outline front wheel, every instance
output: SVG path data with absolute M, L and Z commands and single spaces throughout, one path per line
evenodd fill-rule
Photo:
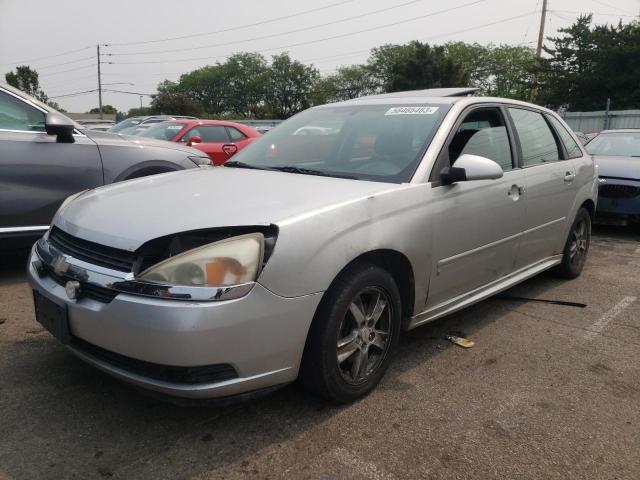
M 350 268 L 341 274 L 325 295 L 317 312 L 310 330 L 301 367 L 300 379 L 304 386 L 330 400 L 342 403 L 351 402 L 367 394 L 377 385 L 387 369 L 400 332 L 401 306 L 399 291 L 391 275 L 380 267 L 369 264 L 361 264 Z
M 580 208 L 573 223 L 567 239 L 563 253 L 562 263 L 557 267 L 556 272 L 561 277 L 570 279 L 578 277 L 583 269 L 590 244 L 591 234 L 591 218 L 589 212 L 584 208 Z

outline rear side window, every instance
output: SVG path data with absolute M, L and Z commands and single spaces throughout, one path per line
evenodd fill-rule
M 45 129 L 45 114 L 39 110 L 33 107 L 13 96 L 0 91 L 0 129 L 33 132 L 43 132 Z
M 227 129 L 232 141 L 235 142 L 239 141 L 247 137 L 241 132 L 237 129 L 233 127 L 227 127 Z
M 554 162 L 560 160 L 559 150 L 554 136 L 548 124 L 541 113 L 518 108 L 509 108 L 520 143 L 522 151 L 522 158 L 523 166 L 530 166 L 550 162 Z
M 199 129 L 202 142 L 208 143 L 218 143 L 229 142 L 229 137 L 224 126 L 201 126 L 197 128 Z
M 578 145 L 567 130 L 562 123 L 558 121 L 554 116 L 548 115 L 547 117 L 555 129 L 559 136 L 567 152 L 567 158 L 571 159 L 573 158 L 577 158 L 582 156 L 582 152 Z

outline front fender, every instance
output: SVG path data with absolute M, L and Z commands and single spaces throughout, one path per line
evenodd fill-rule
M 380 193 L 277 222 L 279 233 L 273 253 L 259 279 L 260 283 L 275 293 L 285 297 L 293 297 L 325 291 L 343 268 L 357 257 L 374 250 L 395 250 L 408 258 L 414 273 L 415 297 L 415 307 L 423 307 L 428 288 L 431 260 L 430 255 L 431 247 L 429 199 L 431 188 L 429 184 L 412 184 Z

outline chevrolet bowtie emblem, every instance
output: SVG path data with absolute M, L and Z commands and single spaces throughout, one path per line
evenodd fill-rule
M 51 265 L 53 269 L 56 274 L 61 275 L 67 272 L 69 268 L 69 264 L 64 257 L 60 256 L 56 256 L 51 260 Z

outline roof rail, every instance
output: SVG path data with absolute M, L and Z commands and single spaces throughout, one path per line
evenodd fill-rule
M 358 97 L 361 98 L 390 98 L 413 97 L 458 97 L 471 95 L 479 90 L 478 88 L 467 87 L 465 88 L 440 88 L 417 90 L 397 92 L 388 93 Z

